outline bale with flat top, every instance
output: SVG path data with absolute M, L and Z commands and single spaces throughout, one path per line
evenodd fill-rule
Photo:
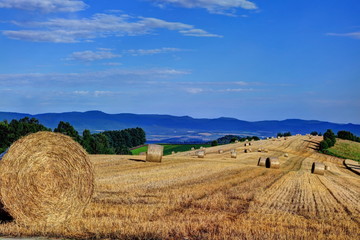
M 312 167 L 311 171 L 313 174 L 324 175 L 325 167 L 326 166 L 322 163 L 318 162 L 314 162 L 312 165 Z
M 68 136 L 59 133 L 45 132 L 38 132 L 24 137 L 13 143 L 0 162 L 0 198 L 5 210 L 14 218 L 16 222 L 25 225 L 56 225 L 81 215 L 83 211 L 92 198 L 94 187 L 94 178 L 93 167 L 85 150 L 76 142 Z
M 201 151 L 203 150 L 199 151 L 198 151 L 196 155 L 199 157 L 197 158 L 204 158 L 205 156 L 205 151 Z
M 163 151 L 164 147 L 162 145 L 150 144 L 149 143 L 146 157 L 146 161 L 149 162 L 161 162 L 162 160 L 163 155 Z
M 237 154 L 235 150 L 234 152 L 231 152 L 231 158 L 237 158 Z
M 272 168 L 276 169 L 280 168 L 280 163 L 278 158 L 276 157 L 268 157 L 266 160 L 266 168 Z

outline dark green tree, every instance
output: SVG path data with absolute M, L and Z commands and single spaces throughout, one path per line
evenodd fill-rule
M 218 141 L 216 140 L 214 140 L 211 142 L 211 146 L 217 146 L 218 145 Z
M 81 143 L 81 139 L 79 134 L 72 125 L 68 122 L 66 122 L 60 121 L 57 127 L 57 128 L 54 129 L 54 132 L 58 132 L 69 136 L 73 138 L 76 141 L 80 143 Z

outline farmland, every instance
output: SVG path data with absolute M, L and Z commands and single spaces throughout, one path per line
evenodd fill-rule
M 193 149 L 198 149 L 201 147 L 210 147 L 210 145 L 206 144 L 160 144 L 164 146 L 164 155 L 168 155 L 172 154 L 173 150 L 175 152 L 179 152 L 190 151 L 193 146 L 195 148 Z M 146 152 L 147 150 L 147 146 L 143 146 L 132 150 L 131 151 L 133 155 L 138 155 L 142 152 Z
M 327 152 L 328 154 L 343 158 L 351 159 L 355 160 L 360 161 L 360 143 L 358 142 L 351 141 L 347 140 L 337 139 L 336 145 L 327 150 Z
M 164 157 L 162 163 L 148 163 L 143 156 L 92 155 L 91 159 L 95 167 L 95 195 L 83 215 L 64 224 L 53 226 L 37 226 L 27 227 L 11 222 L 0 225 L 0 235 L 9 236 L 39 236 L 69 238 L 170 239 L 358 239 L 360 232 L 360 177 L 343 167 L 342 160 L 332 156 L 321 154 L 314 150 L 321 137 L 294 136 L 284 140 L 263 140 L 252 143 L 252 153 L 244 153 L 244 142 L 207 148 L 207 156 L 203 159 L 196 158 L 193 151 L 183 152 Z M 280 169 L 269 169 L 256 166 L 260 156 L 273 156 L 279 158 L 281 165 Z M 323 162 L 331 168 L 323 176 L 310 173 L 311 166 L 314 161 Z M 230 158 L 230 149 L 235 149 L 238 153 L 237 159 Z M 259 148 L 268 148 L 268 153 L 254 151 Z M 221 148 L 224 152 L 219 154 Z

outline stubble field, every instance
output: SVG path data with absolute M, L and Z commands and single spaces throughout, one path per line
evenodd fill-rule
M 94 198 L 81 217 L 57 226 L 39 226 L 25 227 L 12 222 L 0 225 L 0 236 L 39 236 L 69 238 L 148 239 L 358 239 L 360 232 L 360 177 L 345 168 L 340 159 L 320 154 L 314 150 L 321 137 L 294 136 L 284 140 L 265 140 L 253 142 L 252 153 L 244 153 L 244 142 L 208 148 L 206 157 L 202 159 L 197 158 L 192 151 L 164 157 L 162 163 L 152 163 L 144 162 L 145 156 L 123 156 L 95 155 L 91 156 L 95 169 L 96 184 Z M 281 163 L 280 169 L 268 169 L 256 166 L 260 156 L 278 156 Z M 311 174 L 310 169 L 314 161 L 323 162 L 331 168 L 324 176 Z M 235 147 L 238 153 L 237 159 L 230 158 L 230 151 Z M 257 148 L 267 148 L 269 153 L 257 152 Z M 224 153 L 218 155 L 218 149 L 223 149 Z

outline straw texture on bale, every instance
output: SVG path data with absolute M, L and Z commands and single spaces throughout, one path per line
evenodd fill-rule
M 325 166 L 325 170 L 330 170 L 331 169 L 330 166 L 326 165 Z
M 312 168 L 311 171 L 313 174 L 324 175 L 325 167 L 325 165 L 323 163 L 315 162 L 312 164 Z
M 244 153 L 248 153 L 249 151 L 250 150 L 246 149 L 245 148 Z
M 221 150 L 218 150 L 218 153 L 221 154 L 223 153 L 223 150 L 219 149 Z
M 265 166 L 266 164 L 266 157 L 260 157 L 258 161 L 258 166 Z
M 150 144 L 149 143 L 146 157 L 146 161 L 149 162 L 161 162 L 162 160 L 163 155 L 163 151 L 164 147 L 162 145 Z
M 280 163 L 278 158 L 276 157 L 268 157 L 266 160 L 266 168 L 272 168 L 276 169 L 280 168 Z
M 90 201 L 92 197 L 94 189 L 94 178 L 93 167 L 85 150 L 71 138 L 63 134 L 48 132 L 38 132 L 22 138 L 13 143 L 6 154 L 0 162 L 0 198 L 5 210 L 14 218 L 16 222 L 24 225 L 43 224 L 56 225 L 74 217 L 79 216 Z
M 205 156 L 205 151 L 198 151 L 197 154 L 198 158 L 204 158 Z
M 286 154 L 285 152 L 284 157 L 288 157 L 289 156 L 287 152 Z
M 237 153 L 235 152 L 231 152 L 231 158 L 237 158 Z

